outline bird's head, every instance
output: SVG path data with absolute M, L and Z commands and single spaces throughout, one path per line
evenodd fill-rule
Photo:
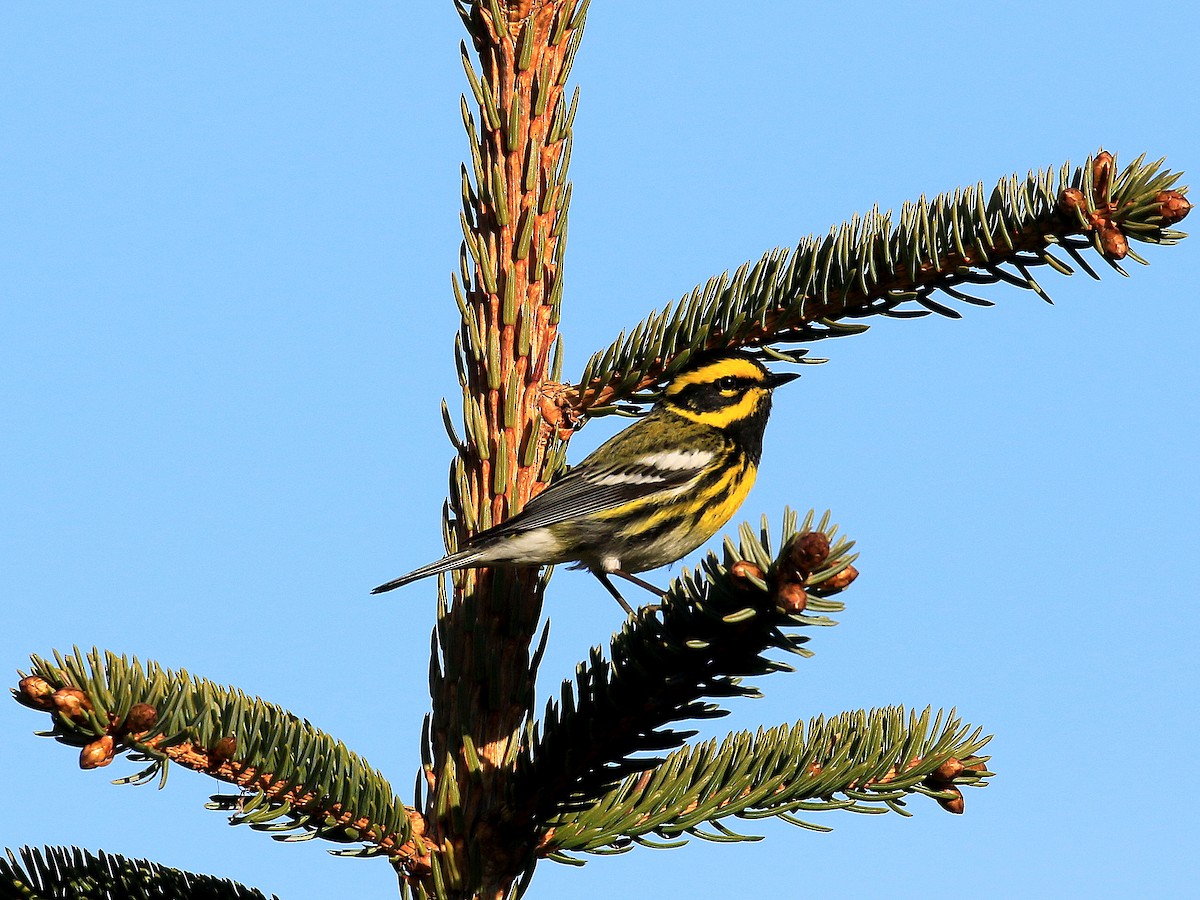
M 764 422 L 769 412 L 772 390 L 798 377 L 797 373 L 773 373 L 747 354 L 731 353 L 704 358 L 677 374 L 666 387 L 661 403 L 668 410 L 696 422 L 723 429 L 743 423 Z

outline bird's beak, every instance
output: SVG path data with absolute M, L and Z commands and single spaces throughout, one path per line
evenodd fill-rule
M 769 389 L 773 389 L 792 381 L 799 377 L 801 373 L 789 372 L 783 373 L 769 373 L 767 380 L 767 385 Z

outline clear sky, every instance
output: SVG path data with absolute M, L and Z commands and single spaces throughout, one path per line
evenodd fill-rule
M 451 353 L 457 313 L 448 287 L 458 248 L 460 27 L 450 2 L 6 4 L 0 10 L 0 522 L 0 662 L 11 674 L 33 652 L 95 644 L 238 685 L 309 718 L 363 754 L 410 797 L 434 612 L 432 581 L 373 598 L 369 587 L 440 555 L 439 515 L 449 454 L 437 410 L 456 390 Z M 993 734 L 993 786 L 968 793 L 961 818 L 915 798 L 913 819 L 827 814 L 830 836 L 765 823 L 766 842 L 631 853 L 575 869 L 544 863 L 529 897 L 884 896 L 1121 896 L 1177 893 L 1194 879 L 1196 769 L 1197 417 L 1200 239 L 1140 250 L 1154 265 L 1127 264 L 1133 277 L 1038 276 L 1057 304 L 1011 289 L 992 289 L 996 309 L 967 311 L 965 320 L 878 321 L 871 332 L 818 347 L 832 361 L 779 392 L 760 479 L 741 516 L 827 507 L 863 552 L 840 626 L 817 635 L 797 673 L 760 680 L 765 699 L 741 702 L 706 734 L 891 703 L 952 707 Z M 711 276 L 861 211 L 1110 149 L 1126 162 L 1144 151 L 1186 171 L 1200 168 L 1196 8 L 1181 3 L 800 3 L 681 4 L 595 0 L 573 78 L 581 85 L 563 321 L 569 375 L 622 328 Z M 72 750 L 31 736 L 46 720 L 7 701 L 0 704 L 0 762 L 7 794 L 0 844 L 80 844 L 234 878 L 289 899 L 396 896 L 385 862 L 330 859 L 319 842 L 282 846 L 201 808 L 212 782 L 176 769 L 165 791 L 108 785 L 133 765 L 81 773 Z M 543 697 L 621 623 L 620 611 L 585 574 L 561 572 L 545 605 L 554 625 L 541 679 Z M 593 423 L 571 445 L 576 460 L 622 423 Z

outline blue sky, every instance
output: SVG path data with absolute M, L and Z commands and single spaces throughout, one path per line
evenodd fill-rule
M 456 391 L 451 352 L 456 313 L 448 287 L 458 248 L 460 26 L 449 2 L 129 4 L 6 4 L 0 16 L 0 334 L 2 662 L 12 673 L 33 652 L 95 644 L 238 685 L 311 719 L 363 754 L 410 795 L 435 605 L 430 581 L 375 599 L 366 590 L 441 553 L 438 519 L 449 455 L 437 410 Z M 840 626 L 817 635 L 797 674 L 763 680 L 764 700 L 740 702 L 706 734 L 891 703 L 952 707 L 993 734 L 994 785 L 968 794 L 964 817 L 915 801 L 913 819 L 828 814 L 829 836 L 766 823 L 762 844 L 635 852 L 575 869 L 543 864 L 529 897 L 844 895 L 921 896 L 943 888 L 979 897 L 1167 895 L 1192 882 L 1195 710 L 1197 277 L 1200 243 L 1143 250 L 1152 267 L 1042 280 L 1057 305 L 1002 287 L 963 320 L 879 321 L 870 333 L 818 347 L 831 361 L 778 394 L 760 478 L 740 517 L 826 507 L 863 552 Z M 568 374 L 623 328 L 712 275 L 865 210 L 1110 149 L 1127 161 L 1143 151 L 1194 172 L 1200 147 L 1192 96 L 1200 65 L 1189 50 L 1200 16 L 1185 4 L 809 4 L 758 2 L 697 7 L 595 0 L 574 77 L 581 86 L 563 322 Z M 234 878 L 289 898 L 395 896 L 386 864 L 329 859 L 317 843 L 281 846 L 200 808 L 213 784 L 180 769 L 163 792 L 108 785 L 132 765 L 81 773 L 70 750 L 30 736 L 44 721 L 12 703 L 0 703 L 0 761 L 9 797 L 0 844 L 80 844 Z M 543 696 L 620 623 L 620 611 L 587 576 L 563 571 L 553 582 Z M 576 460 L 621 424 L 602 420 L 572 441 Z

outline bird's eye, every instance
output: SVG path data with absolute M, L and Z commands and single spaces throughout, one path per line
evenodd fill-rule
M 717 380 L 716 385 L 720 391 L 734 391 L 737 387 L 737 379 L 733 376 L 723 376 Z

